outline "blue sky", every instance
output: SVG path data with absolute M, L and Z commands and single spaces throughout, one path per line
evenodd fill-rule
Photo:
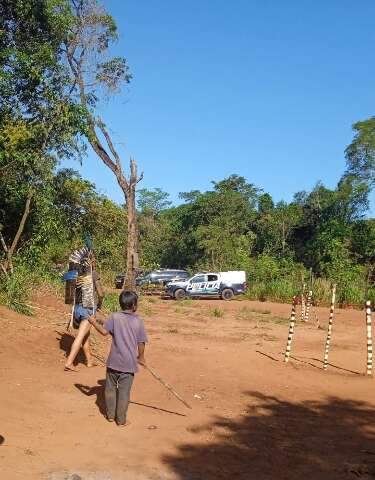
M 159 187 L 171 194 L 171 199 L 178 202 L 178 192 L 210 189 L 210 180 L 219 180 L 233 173 L 240 175 L 271 194 L 275 200 L 290 200 L 296 191 L 311 189 L 319 179 L 329 187 L 334 187 L 345 169 L 344 149 L 352 139 L 351 124 L 375 114 L 375 61 L 374 57 L 375 33 L 375 2 L 368 0 L 357 2 L 350 0 L 188 0 L 106 0 L 104 4 L 117 21 L 120 38 L 113 52 L 126 56 L 134 79 L 119 95 L 102 106 L 101 111 L 126 164 L 130 155 L 135 157 L 145 177 L 140 187 L 152 188 Z M 122 194 L 111 173 L 90 150 L 81 168 L 77 163 L 72 165 L 85 177 L 96 183 L 100 191 L 122 203 Z M 373 195 L 372 208 L 374 212 L 375 200 Z

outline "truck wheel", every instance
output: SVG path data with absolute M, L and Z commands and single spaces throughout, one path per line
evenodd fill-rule
M 234 295 L 233 291 L 231 289 L 227 288 L 225 290 L 224 288 L 221 294 L 222 299 L 226 300 L 227 301 L 232 299 Z
M 186 294 L 186 293 L 184 289 L 177 289 L 174 293 L 174 298 L 177 300 L 181 300 L 185 298 Z

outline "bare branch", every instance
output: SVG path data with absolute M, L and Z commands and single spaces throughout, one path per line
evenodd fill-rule
M 0 242 L 2 245 L 5 252 L 6 254 L 8 251 L 8 249 L 3 236 L 1 232 L 0 233 Z
M 121 161 L 119 156 L 117 152 L 114 147 L 112 140 L 107 130 L 106 130 L 104 122 L 99 118 L 97 122 L 97 124 L 99 128 L 102 132 L 105 138 L 109 148 L 116 161 L 116 165 L 119 171 L 121 171 Z
M 2 263 L 0 263 L 0 267 L 3 272 L 7 277 L 8 275 L 8 273 L 5 267 Z
M 142 172 L 139 177 L 136 183 L 138 184 L 139 183 L 143 180 L 144 176 L 144 172 Z
M 12 257 L 17 246 L 20 238 L 24 230 L 25 225 L 30 211 L 30 205 L 33 194 L 33 191 L 30 189 L 27 196 L 25 207 L 20 223 L 15 236 L 11 245 L 7 253 L 8 265 L 13 272 Z

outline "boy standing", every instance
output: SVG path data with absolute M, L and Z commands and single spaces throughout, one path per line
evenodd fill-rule
M 138 297 L 136 293 L 131 291 L 122 291 L 119 297 L 121 312 L 112 313 L 103 325 L 98 324 L 94 317 L 90 317 L 89 321 L 95 328 L 100 333 L 105 336 L 109 334 L 112 336 L 112 343 L 110 352 L 107 361 L 107 365 L 105 389 L 105 399 L 107 415 L 107 419 L 111 422 L 116 420 L 117 425 L 122 426 L 128 425 L 126 418 L 130 396 L 130 392 L 135 374 L 138 370 L 138 363 L 145 366 L 145 344 L 147 341 L 147 337 L 142 319 L 135 314 L 137 309 Z

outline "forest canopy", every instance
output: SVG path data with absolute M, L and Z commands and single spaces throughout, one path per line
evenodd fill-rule
M 84 107 L 72 93 L 76 87 L 64 63 L 64 47 L 72 20 L 72 2 L 68 0 L 12 0 L 0 0 L 0 288 L 0 301 L 22 311 L 22 302 L 28 295 L 30 286 L 43 282 L 56 282 L 65 266 L 69 252 L 82 244 L 84 236 L 92 237 L 102 275 L 109 281 L 126 267 L 127 210 L 99 193 L 96 187 L 73 170 L 60 168 L 62 160 L 67 157 L 86 162 L 85 151 L 90 141 L 90 123 L 97 97 L 93 94 Z M 192 191 L 180 192 L 180 204 L 171 203 L 169 194 L 156 185 L 154 189 L 139 188 L 137 195 L 138 235 L 141 270 L 149 270 L 159 267 L 184 268 L 193 273 L 202 270 L 218 271 L 239 269 L 247 271 L 250 298 L 289 301 L 292 296 L 299 293 L 303 279 L 309 279 L 311 271 L 315 279 L 315 295 L 318 300 L 328 301 L 330 281 L 338 283 L 338 301 L 360 304 L 369 296 L 374 302 L 375 220 L 369 217 L 369 194 L 374 185 L 375 171 L 375 138 L 374 117 L 354 124 L 354 141 L 345 149 L 346 165 L 335 189 L 330 189 L 319 181 L 311 191 L 296 192 L 291 202 L 277 202 L 260 186 L 238 173 L 213 183 L 209 190 L 201 192 L 191 185 Z M 105 15 L 107 30 L 115 34 L 115 19 Z M 126 64 L 127 81 L 132 80 Z

